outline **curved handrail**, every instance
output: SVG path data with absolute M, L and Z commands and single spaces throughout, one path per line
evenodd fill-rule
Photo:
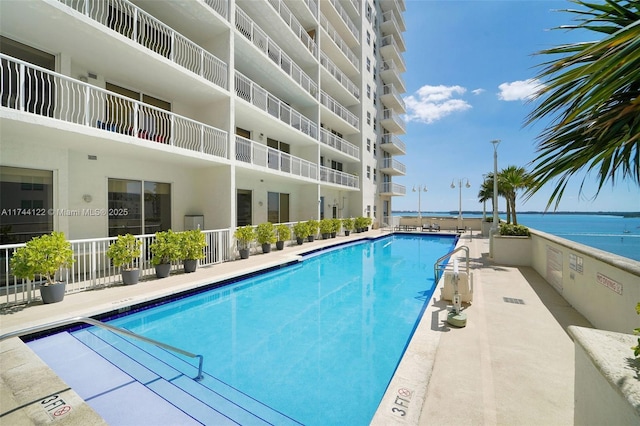
M 466 271 L 468 275 L 470 270 L 469 261 L 469 248 L 466 246 L 461 246 L 448 253 L 440 257 L 434 264 L 434 274 L 435 282 L 437 283 L 439 279 L 440 264 L 443 260 L 448 258 L 457 252 L 463 250 L 466 252 Z
M 203 378 L 202 370 L 203 368 L 203 357 L 170 345 L 145 337 L 125 329 L 113 326 L 91 318 L 79 316 L 71 318 L 31 327 L 0 335 L 0 341 L 10 338 L 22 336 L 47 330 L 49 329 L 73 324 L 77 322 L 82 322 L 102 328 L 107 329 L 113 332 L 121 334 L 149 343 L 164 349 L 172 351 L 191 358 L 199 358 L 198 375 L 193 379 L 198 381 Z

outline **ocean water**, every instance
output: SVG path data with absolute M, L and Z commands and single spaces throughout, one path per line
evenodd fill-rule
M 607 215 L 540 213 L 518 213 L 517 218 L 519 224 L 525 225 L 531 228 L 602 250 L 632 259 L 640 261 L 640 217 L 624 217 L 613 214 Z M 447 213 L 439 212 L 423 212 L 421 216 L 456 216 Z M 394 212 L 393 216 L 417 216 L 417 212 Z M 463 217 L 481 217 L 481 214 L 463 214 Z M 506 221 L 506 216 L 501 213 L 500 218 Z

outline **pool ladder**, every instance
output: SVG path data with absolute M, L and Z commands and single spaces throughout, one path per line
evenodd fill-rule
M 463 250 L 466 252 L 466 271 L 468 276 L 470 276 L 469 255 L 469 248 L 466 246 L 461 246 L 448 253 L 440 257 L 434 264 L 434 275 L 435 283 L 439 282 L 441 270 L 445 268 L 441 264 L 442 261 L 449 258 L 456 253 Z
M 81 322 L 92 325 L 134 338 L 154 345 L 161 348 L 178 353 L 187 357 L 199 359 L 198 374 L 193 380 L 200 381 L 203 377 L 202 371 L 203 369 L 203 356 L 194 354 L 176 347 L 148 338 L 125 329 L 113 326 L 91 318 L 78 316 L 76 317 L 49 323 L 44 325 L 36 326 L 0 335 L 0 341 L 14 337 L 18 337 L 76 323 Z

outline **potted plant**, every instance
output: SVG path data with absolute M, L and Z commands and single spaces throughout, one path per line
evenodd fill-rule
M 304 241 L 304 239 L 308 237 L 309 233 L 308 227 L 306 222 L 299 222 L 294 225 L 293 230 L 296 236 L 297 243 L 298 245 L 302 245 Z
M 307 237 L 309 242 L 313 242 L 319 230 L 319 222 L 316 220 L 312 219 L 308 221 L 307 222 L 308 232 L 308 236 Z
M 321 236 L 322 234 L 322 239 L 328 239 L 333 229 L 333 225 L 331 219 L 327 218 L 325 218 L 320 221 L 319 226 Z
M 277 237 L 276 246 L 277 250 L 283 250 L 285 241 L 289 240 L 291 236 L 291 231 L 288 225 L 282 224 L 276 225 L 276 231 Z
M 55 281 L 55 274 L 60 268 L 69 266 L 74 263 L 73 252 L 71 245 L 65 238 L 64 232 L 54 232 L 34 238 L 15 251 L 11 260 L 11 266 L 14 277 L 34 280 L 36 275 L 46 281 L 40 284 L 40 292 L 43 303 L 53 303 L 62 301 L 64 297 L 66 288 L 66 282 Z
M 369 228 L 372 224 L 373 223 L 373 219 L 370 217 L 364 217 L 364 230 L 365 232 L 369 230 Z
M 247 226 L 240 227 L 235 230 L 234 235 L 236 239 L 238 244 L 238 248 L 241 259 L 248 259 L 250 252 L 250 245 L 255 239 L 255 233 L 254 229 L 252 225 L 245 225 Z
M 141 254 L 141 250 L 140 249 L 142 242 L 129 233 L 125 235 L 119 235 L 116 240 L 109 247 L 106 254 L 112 261 L 114 266 L 121 268 L 121 272 L 123 283 L 126 285 L 136 284 L 138 282 L 140 270 L 134 266 L 135 259 L 139 258 Z
M 345 218 L 343 219 L 342 220 L 342 226 L 344 230 L 345 236 L 349 236 L 354 227 L 354 220 L 351 218 Z
M 256 228 L 256 240 L 261 246 L 263 253 L 269 253 L 271 250 L 271 245 L 276 242 L 276 238 L 275 229 L 274 225 L 270 222 L 260 223 Z
M 365 222 L 365 218 L 361 216 L 354 218 L 354 227 L 356 232 L 358 233 L 363 232 Z
M 341 225 L 341 220 L 336 218 L 332 218 L 334 219 L 330 219 L 331 221 L 332 226 L 331 237 L 334 238 L 335 238 L 340 229 Z
M 526 226 L 520 225 L 506 224 L 504 223 L 499 226 L 499 234 L 493 234 L 493 260 L 496 264 L 518 266 L 530 266 L 532 251 L 532 244 L 529 230 Z
M 199 229 L 197 229 L 184 231 L 179 234 L 179 246 L 181 253 L 180 258 L 183 260 L 184 272 L 187 273 L 195 272 L 197 268 L 198 260 L 205 258 L 204 250 L 206 246 L 205 234 Z
M 149 248 L 153 256 L 151 263 L 155 266 L 157 278 L 164 278 L 170 275 L 171 262 L 181 260 L 180 238 L 178 234 L 169 229 L 168 231 L 162 231 L 156 232 L 154 241 L 150 244 Z

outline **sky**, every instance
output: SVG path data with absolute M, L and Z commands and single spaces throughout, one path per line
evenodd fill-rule
M 483 205 L 477 199 L 484 174 L 493 172 L 493 140 L 499 139 L 498 152 L 498 170 L 511 166 L 530 168 L 529 163 L 535 158 L 537 138 L 547 123 L 541 122 L 524 127 L 525 118 L 537 104 L 529 99 L 538 82 L 534 79 L 540 70 L 540 65 L 551 57 L 534 54 L 540 50 L 566 43 L 593 40 L 596 36 L 589 33 L 552 28 L 573 23 L 576 15 L 558 10 L 578 7 L 571 2 L 550 0 L 518 0 L 456 1 L 406 0 L 405 19 L 407 30 L 404 34 L 407 51 L 403 54 L 408 69 L 403 75 L 407 90 L 403 97 L 407 107 L 406 134 L 398 136 L 406 145 L 406 155 L 395 158 L 406 165 L 406 176 L 393 177 L 393 181 L 406 187 L 406 195 L 393 198 L 393 210 L 418 210 L 419 204 L 422 211 L 457 211 L 462 203 L 462 210 L 482 211 Z M 557 211 L 640 211 L 640 188 L 631 182 L 616 181 L 615 188 L 608 182 L 596 199 L 595 177 L 583 173 L 572 178 L 558 207 Z M 545 211 L 553 186 L 547 185 L 530 199 L 517 198 L 516 211 Z M 428 190 L 420 195 L 411 189 L 425 186 Z M 506 209 L 504 199 L 499 199 L 499 211 Z M 584 176 L 587 180 L 580 195 L 580 186 Z M 491 202 L 486 203 L 487 212 L 491 210 Z M 463 185 L 461 193 L 458 185 L 461 180 Z

